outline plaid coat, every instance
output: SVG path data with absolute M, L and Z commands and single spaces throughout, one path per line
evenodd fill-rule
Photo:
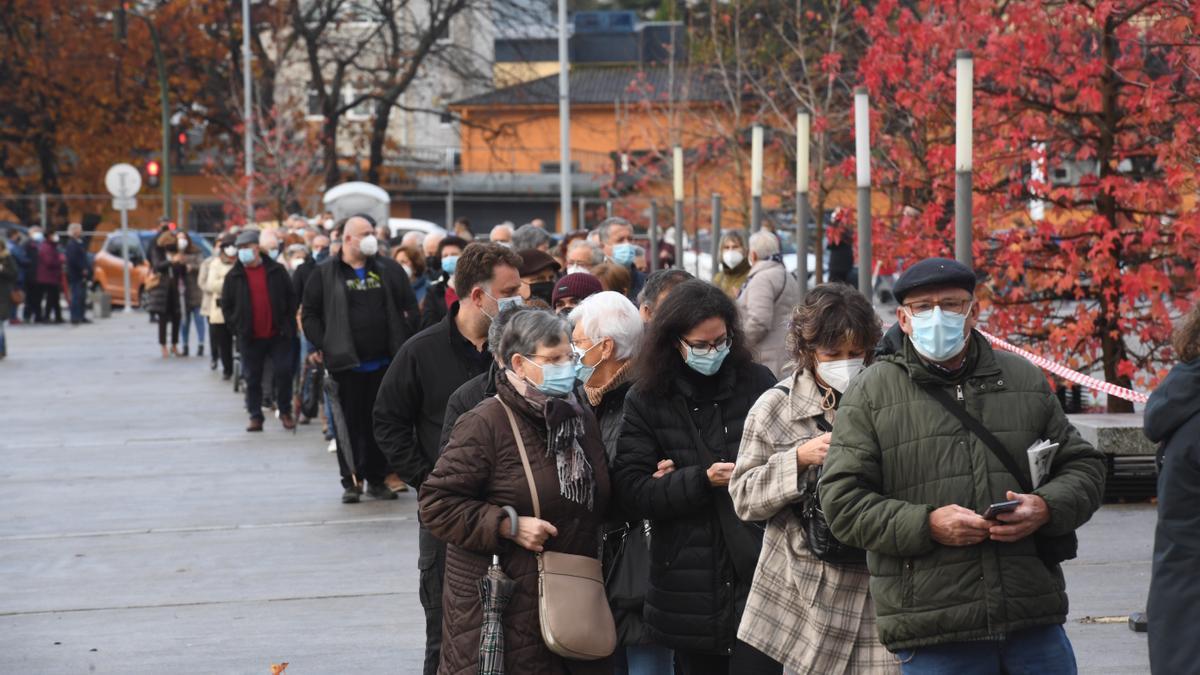
M 815 467 L 799 468 L 794 449 L 820 433 L 814 418 L 824 414 L 832 423 L 833 411 L 822 411 L 821 394 L 809 370 L 781 381 L 790 393 L 774 387 L 761 396 L 749 413 L 729 490 L 739 518 L 750 521 L 769 521 L 746 608 L 738 630 L 738 638 L 783 664 L 789 672 L 829 674 L 878 673 L 899 673 L 898 661 L 878 642 L 874 604 L 868 592 L 869 575 L 866 567 L 827 564 L 808 553 L 801 527 L 790 506 L 800 500 L 804 484 L 815 475 Z

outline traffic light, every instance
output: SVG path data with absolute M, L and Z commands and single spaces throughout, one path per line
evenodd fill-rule
M 153 159 L 146 162 L 145 171 L 147 179 L 147 183 L 149 187 L 157 187 L 159 184 L 159 178 L 161 171 L 161 167 L 158 161 Z
M 178 143 L 181 148 L 186 146 L 188 141 L 188 135 L 186 131 L 180 131 L 177 137 Z

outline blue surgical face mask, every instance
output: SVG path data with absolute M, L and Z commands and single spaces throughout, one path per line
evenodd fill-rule
M 603 358 L 593 366 L 588 366 L 583 363 L 584 357 L 593 349 L 600 345 L 600 342 L 596 342 L 591 347 L 586 350 L 581 349 L 573 344 L 572 349 L 577 358 L 575 365 L 575 377 L 581 385 L 586 385 L 594 373 L 597 367 L 603 363 Z
M 700 354 L 692 347 L 685 342 L 681 341 L 686 353 L 685 361 L 688 366 L 698 373 L 705 376 L 711 376 L 718 372 L 729 353 L 731 345 L 727 345 L 715 350 L 708 350 L 708 353 Z
M 452 256 L 446 256 L 441 259 L 441 269 L 448 275 L 454 275 L 459 256 L 454 255 Z
M 573 390 L 576 378 L 575 365 L 571 363 L 541 365 L 529 358 L 526 362 L 538 367 L 542 372 L 542 384 L 533 385 L 541 392 L 549 396 L 560 397 L 565 396 Z
M 628 266 L 632 264 L 636 257 L 636 245 L 629 243 L 620 243 L 613 246 L 613 260 L 617 263 L 624 266 Z
M 497 298 L 484 291 L 485 295 L 493 300 L 497 303 L 497 313 L 495 316 L 485 313 L 493 320 L 508 307 L 525 305 L 522 297 L 518 295 L 509 297 Z
M 279 253 L 278 249 L 271 249 L 267 251 L 267 253 L 269 258 L 274 261 L 278 259 Z
M 910 339 L 916 351 L 925 358 L 935 362 L 947 361 L 960 353 L 965 345 L 965 324 L 968 312 L 963 314 L 944 312 L 939 305 L 926 315 L 918 316 L 910 314 L 912 329 Z
M 248 248 L 239 248 L 237 254 L 239 260 L 243 265 L 247 265 L 254 261 L 257 256 L 255 250 Z

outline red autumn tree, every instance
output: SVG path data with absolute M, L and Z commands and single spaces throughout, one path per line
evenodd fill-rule
M 975 56 L 975 265 L 989 276 L 988 329 L 1086 372 L 1100 370 L 1107 381 L 1124 386 L 1153 386 L 1170 356 L 1170 327 L 1195 289 L 1200 251 L 1200 213 L 1195 196 L 1200 120 L 1200 50 L 1197 46 L 1197 15 L 1188 3 L 1169 1 L 976 0 L 904 2 L 885 0 L 857 15 L 872 42 L 859 70 L 872 95 L 876 183 L 891 199 L 890 213 L 877 213 L 878 251 L 908 259 L 953 251 L 954 59 L 956 49 L 970 49 Z M 1132 404 L 1109 397 L 1109 411 L 1132 410 Z

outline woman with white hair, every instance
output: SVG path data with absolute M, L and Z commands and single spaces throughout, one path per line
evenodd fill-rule
M 749 242 L 749 259 L 751 268 L 743 289 L 736 301 L 742 321 L 745 343 L 756 355 L 758 362 L 768 367 L 777 378 L 781 378 L 792 369 L 792 361 L 786 349 L 786 343 L 792 311 L 801 299 L 798 282 L 782 262 L 779 239 L 771 232 L 763 230 L 751 235 Z
M 606 291 L 587 296 L 569 315 L 573 325 L 572 346 L 576 356 L 576 373 L 586 402 L 597 420 L 609 463 L 614 459 L 622 426 L 625 397 L 632 385 L 630 364 L 642 339 L 644 325 L 637 307 L 620 292 Z M 604 563 L 607 592 L 617 629 L 618 648 L 613 658 L 616 673 L 634 675 L 672 672 L 672 650 L 651 643 L 642 620 L 642 610 L 649 572 L 648 524 L 644 521 L 616 521 L 605 524 Z

